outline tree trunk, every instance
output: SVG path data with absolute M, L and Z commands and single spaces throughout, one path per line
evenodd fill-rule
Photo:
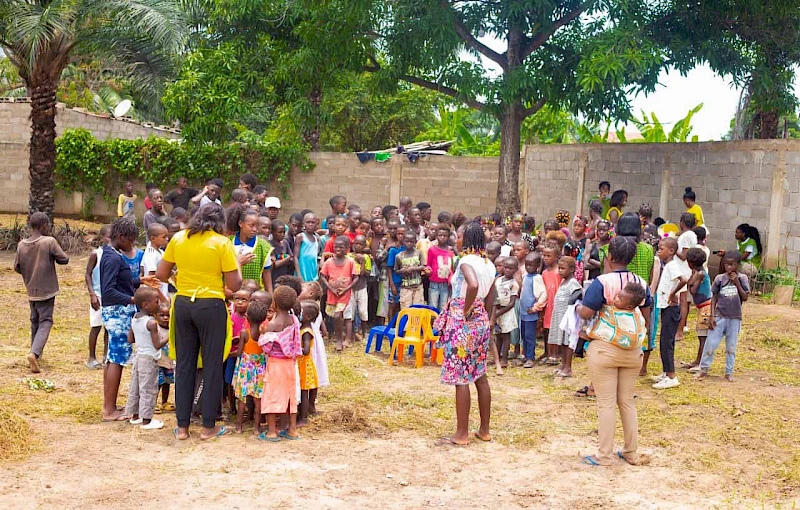
M 58 84 L 49 80 L 30 87 L 32 104 L 31 114 L 32 128 L 30 143 L 29 168 L 30 185 L 29 206 L 29 214 L 36 212 L 43 212 L 52 217 L 54 206 L 54 180 L 53 176 L 56 155 L 55 142 L 56 89 Z
M 311 152 L 315 152 L 319 150 L 320 139 L 321 135 L 321 115 L 322 89 L 319 85 L 314 86 L 309 96 L 309 100 L 312 106 L 314 112 L 314 116 L 310 121 L 312 124 L 306 127 L 303 137 L 305 143 L 309 144 Z
M 519 194 L 520 139 L 522 116 L 522 104 L 518 101 L 513 103 L 506 104 L 500 119 L 501 127 L 501 139 L 499 163 L 499 172 L 497 189 L 496 212 L 506 217 L 521 210 L 521 204 Z
M 760 120 L 759 139 L 773 139 L 778 138 L 779 124 L 779 113 L 772 111 L 763 111 L 759 113 Z

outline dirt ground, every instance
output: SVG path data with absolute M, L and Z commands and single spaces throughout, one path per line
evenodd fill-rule
M 165 429 L 146 433 L 125 423 L 100 423 L 101 372 L 85 369 L 88 303 L 82 281 L 86 258 L 76 259 L 60 271 L 63 291 L 56 301 L 56 324 L 43 358 L 41 376 L 56 383 L 53 393 L 30 389 L 24 379 L 29 376 L 24 358 L 29 345 L 28 309 L 21 280 L 11 269 L 12 254 L 0 254 L 0 306 L 5 316 L 0 324 L 0 409 L 22 424 L 14 430 L 24 444 L 20 453 L 0 456 L 0 508 L 146 508 L 182 506 L 188 508 L 251 508 L 258 504 L 269 507 L 366 508 L 712 508 L 794 507 L 800 495 L 800 444 L 796 432 L 800 423 L 800 384 L 797 336 L 800 331 L 800 311 L 748 303 L 737 363 L 737 382 L 730 384 L 721 379 L 721 349 L 709 381 L 699 383 L 681 371 L 681 387 L 659 394 L 642 378 L 637 390 L 641 450 L 653 458 L 650 466 L 632 467 L 620 461 L 608 469 L 579 464 L 579 452 L 591 453 L 596 446 L 595 403 L 572 396 L 573 391 L 587 382 L 585 360 L 575 360 L 575 378 L 556 382 L 548 368 L 510 369 L 504 377 L 491 376 L 493 441 L 461 448 L 436 446 L 434 441 L 454 428 L 452 389 L 438 384 L 438 367 L 386 367 L 386 354 L 364 356 L 362 343 L 340 355 L 329 352 L 332 386 L 321 391 L 318 407 L 322 412 L 297 442 L 261 443 L 249 433 L 200 443 L 196 427 L 191 441 L 177 442 L 171 433 L 175 417 L 164 413 Z M 677 359 L 691 360 L 697 339 L 692 333 L 678 345 Z M 125 371 L 119 404 L 124 404 L 130 374 Z M 650 366 L 651 375 L 660 369 L 657 352 Z M 477 403 L 473 397 L 472 427 L 477 427 Z

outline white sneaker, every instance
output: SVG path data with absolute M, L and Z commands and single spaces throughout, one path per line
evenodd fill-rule
M 701 371 L 701 369 L 700 365 L 698 365 L 688 369 L 688 372 L 691 373 L 697 373 Z
M 657 383 L 652 386 L 655 389 L 668 389 L 676 387 L 680 385 L 677 377 L 672 378 L 666 377 L 666 378 Z
M 666 373 L 660 373 L 662 374 L 652 376 L 651 375 L 650 380 L 656 383 L 660 382 L 667 377 Z
M 156 419 L 152 419 L 149 424 L 144 425 L 140 428 L 143 430 L 157 430 L 163 428 L 164 424 L 162 421 Z
M 142 418 L 138 418 L 134 419 L 132 417 L 129 421 L 130 424 L 135 425 L 139 425 L 143 423 L 143 419 Z

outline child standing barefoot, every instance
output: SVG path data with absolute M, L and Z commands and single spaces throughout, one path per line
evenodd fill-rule
M 519 286 L 515 279 L 518 268 L 518 261 L 512 257 L 504 257 L 502 268 L 502 275 L 495 280 L 496 302 L 493 319 L 497 331 L 496 336 L 497 347 L 500 355 L 500 364 L 503 369 L 507 368 L 511 333 L 519 327 L 518 317 L 514 308 L 519 295 Z
M 298 360 L 298 367 L 300 379 L 301 401 L 297 425 L 301 427 L 307 425 L 311 405 L 316 401 L 317 389 L 319 384 L 316 367 L 312 353 L 315 336 L 312 325 L 320 313 L 319 307 L 313 300 L 301 301 L 302 309 L 302 319 L 300 333 L 302 345 L 302 355 Z
M 320 253 L 321 244 L 319 236 L 316 232 L 319 222 L 318 218 L 312 213 L 307 213 L 303 219 L 303 225 L 304 231 L 297 235 L 295 239 L 294 252 L 295 274 L 299 276 L 304 282 L 314 281 L 318 281 L 318 257 Z
M 233 294 L 233 309 L 231 314 L 232 332 L 232 348 L 224 364 L 224 390 L 222 398 L 222 408 L 224 413 L 226 400 L 228 405 L 228 413 L 237 415 L 238 409 L 237 401 L 233 387 L 233 380 L 237 372 L 236 365 L 242 351 L 243 343 L 241 339 L 241 335 L 247 322 L 246 317 L 251 297 L 251 293 L 245 289 L 241 289 Z
M 575 258 L 568 256 L 564 256 L 559 259 L 557 266 L 558 274 L 562 280 L 553 301 L 553 309 L 551 326 L 548 338 L 548 346 L 552 345 L 556 347 L 562 364 L 555 373 L 557 377 L 567 378 L 572 376 L 572 370 L 571 366 L 573 351 L 569 347 L 569 333 L 560 329 L 561 321 L 566 312 L 569 305 L 573 304 L 581 297 L 582 291 L 581 284 L 574 278 L 575 268 Z
M 238 401 L 236 433 L 242 433 L 246 402 L 248 397 L 252 397 L 255 405 L 254 414 L 254 435 L 259 436 L 261 419 L 261 402 L 264 390 L 264 380 L 267 363 L 267 356 L 258 344 L 261 325 L 266 321 L 269 305 L 263 301 L 252 299 L 247 308 L 248 328 L 241 331 L 239 340 L 241 348 L 233 383 L 234 393 Z
M 549 335 L 549 331 L 552 325 L 552 321 L 554 302 L 556 294 L 561 284 L 562 279 L 558 271 L 558 261 L 561 251 L 558 245 L 548 241 L 542 251 L 542 259 L 544 267 L 542 275 L 548 297 L 543 320 L 545 347 L 543 354 L 539 359 L 543 364 L 558 365 L 557 351 L 548 341 Z M 558 329 L 558 323 L 554 326 Z
M 110 242 L 110 225 L 103 225 L 100 229 L 99 234 L 101 245 L 91 253 L 88 260 L 85 276 L 85 280 L 90 299 L 90 307 L 89 311 L 90 321 L 90 329 L 88 346 L 89 348 L 89 355 L 85 366 L 90 369 L 102 369 L 102 364 L 97 359 L 96 352 L 97 340 L 102 327 L 101 294 L 100 273 L 99 268 L 102 255 L 102 247 Z M 108 331 L 104 332 L 104 342 L 105 346 L 103 352 L 104 358 L 108 348 Z
M 283 439 L 295 440 L 300 438 L 296 427 L 297 409 L 296 378 L 297 374 L 296 359 L 302 354 L 299 330 L 299 322 L 295 316 L 290 314 L 297 300 L 297 293 L 288 286 L 279 286 L 273 293 L 273 305 L 276 312 L 275 318 L 270 321 L 267 332 L 258 340 L 259 345 L 268 357 L 267 368 L 264 380 L 265 384 L 260 410 L 268 416 L 268 431 L 259 435 L 259 439 L 271 442 L 277 442 Z M 288 412 L 290 416 L 288 430 L 278 433 L 276 425 L 278 416 Z M 336 246 L 341 247 L 348 238 L 341 236 Z M 340 253 L 344 258 L 344 251 Z
M 521 314 L 520 329 L 520 334 L 525 360 L 523 368 L 533 368 L 535 359 L 535 349 L 537 325 L 540 313 L 545 308 L 547 301 L 547 294 L 542 277 L 539 273 L 541 262 L 541 254 L 534 252 L 528 255 L 525 260 L 525 274 L 522 280 L 520 291 L 520 310 Z
M 344 311 L 350 304 L 352 287 L 358 280 L 354 261 L 346 256 L 349 249 L 349 240 L 346 235 L 337 236 L 334 245 L 334 257 L 330 258 L 324 263 L 320 272 L 320 278 L 328 290 L 326 304 L 326 311 L 328 315 L 334 317 L 336 345 L 336 350 L 341 351 L 343 347 L 344 325 Z M 349 346 L 349 342 L 345 346 Z
M 750 290 L 747 275 L 739 272 L 741 254 L 736 251 L 728 251 L 723 258 L 723 265 L 725 272 L 716 277 L 712 286 L 712 301 L 709 327 L 710 331 L 704 349 L 700 365 L 701 369 L 697 377 L 702 380 L 707 377 L 716 351 L 724 335 L 726 347 L 725 379 L 733 383 L 733 371 L 739 332 L 741 327 L 742 311 L 742 303 L 747 301 Z
M 320 312 L 311 324 L 314 336 L 314 340 L 312 344 L 311 355 L 317 372 L 318 388 L 326 387 L 330 385 L 327 357 L 323 338 L 328 335 Z M 322 295 L 322 289 L 318 282 L 308 282 L 303 285 L 302 291 L 298 299 L 302 301 L 310 300 L 317 304 L 317 308 L 321 310 L 320 302 Z M 315 415 L 317 411 L 313 399 L 309 404 L 309 415 Z
M 161 403 L 156 409 L 157 413 L 176 410 L 174 406 L 168 402 L 170 390 L 170 385 L 174 383 L 174 363 L 170 357 L 168 340 L 169 338 L 169 330 L 170 308 L 168 304 L 161 302 L 156 315 L 156 321 L 158 325 L 159 339 L 168 343 L 161 348 L 161 356 L 158 360 L 158 384 L 161 395 Z
M 131 382 L 126 409 L 126 415 L 131 416 L 130 423 L 136 425 L 142 424 L 142 429 L 151 430 L 163 428 L 163 422 L 152 418 L 155 412 L 158 390 L 158 367 L 157 362 L 161 355 L 161 348 L 168 343 L 168 339 L 162 339 L 159 334 L 157 322 L 154 317 L 158 311 L 160 295 L 158 291 L 149 287 L 142 286 L 134 293 L 134 301 L 140 311 L 136 313 L 131 321 L 131 328 L 128 333 L 128 342 L 136 344 L 136 354 L 131 377 Z
M 690 249 L 687 255 L 687 261 L 692 272 L 687 284 L 697 310 L 696 331 L 699 343 L 696 359 L 689 365 L 689 372 L 699 372 L 703 350 L 708 333 L 712 299 L 710 279 L 704 267 L 707 261 L 707 256 L 702 248 L 698 246 Z M 705 233 L 705 229 L 699 228 L 697 230 Z

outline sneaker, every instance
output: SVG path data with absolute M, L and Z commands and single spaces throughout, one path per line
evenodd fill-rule
M 668 389 L 676 387 L 680 385 L 677 377 L 671 378 L 666 377 L 666 378 L 652 386 L 655 389 Z
M 162 421 L 156 419 L 152 419 L 149 424 L 144 425 L 140 428 L 143 430 L 157 430 L 163 428 L 164 424 Z
M 522 367 L 527 369 L 535 367 L 534 366 L 534 362 L 531 360 L 527 360 Z
M 666 373 L 660 373 L 662 374 L 655 375 L 650 377 L 650 380 L 656 383 L 660 382 L 664 379 L 667 378 Z
M 688 372 L 691 373 L 697 373 L 701 371 L 701 368 L 699 364 L 688 369 Z
M 139 425 L 143 423 L 143 419 L 141 418 L 142 417 L 134 419 L 132 417 L 129 421 L 130 424 L 135 425 Z

